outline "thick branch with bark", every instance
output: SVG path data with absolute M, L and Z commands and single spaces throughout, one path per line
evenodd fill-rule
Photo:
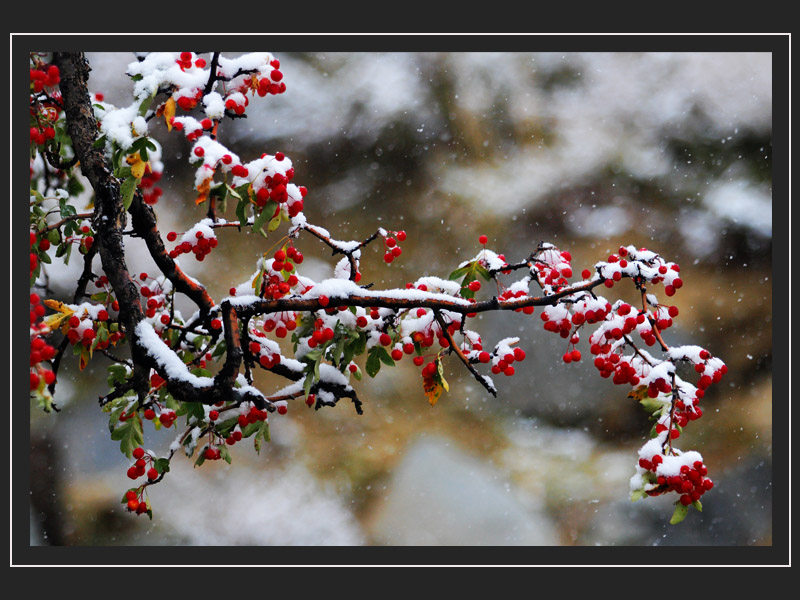
M 120 183 L 113 175 L 102 150 L 93 146 L 99 134 L 97 122 L 94 116 L 87 85 L 90 68 L 82 53 L 54 53 L 54 61 L 61 73 L 61 90 L 68 131 L 83 174 L 87 177 L 95 193 L 95 207 L 93 223 L 102 264 L 120 306 L 120 320 L 131 342 L 132 353 L 134 360 L 134 387 L 142 400 L 147 392 L 149 369 L 145 367 L 147 362 L 133 335 L 134 330 L 143 317 L 138 291 L 130 275 L 125 258 L 123 234 L 126 216 L 120 192 Z

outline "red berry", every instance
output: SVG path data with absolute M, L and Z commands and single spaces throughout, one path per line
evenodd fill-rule
M 132 454 L 135 459 L 140 459 L 144 456 L 145 452 L 143 448 L 141 447 L 137 447 L 137 448 L 133 450 Z
M 288 411 L 286 404 L 282 404 L 277 407 L 277 412 L 282 415 L 285 415 Z
M 151 468 L 147 471 L 147 475 L 148 479 L 153 480 L 157 478 L 158 478 L 158 472 L 155 468 Z
M 481 245 L 485 245 L 488 241 L 488 237 L 486 235 L 483 235 L 479 236 L 479 242 Z
M 222 323 L 220 319 L 213 319 L 211 322 L 211 328 L 215 329 L 216 330 L 220 329 L 222 327 Z
M 390 336 L 386 333 L 382 333 L 380 336 L 379 340 L 381 345 L 386 346 L 390 345 L 392 340 Z

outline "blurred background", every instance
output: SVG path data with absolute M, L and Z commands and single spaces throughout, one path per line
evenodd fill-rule
M 448 276 L 458 263 L 477 254 L 480 233 L 511 261 L 523 258 L 542 240 L 571 251 L 577 274 L 625 244 L 645 246 L 680 264 L 685 285 L 670 301 L 681 309 L 666 343 L 703 345 L 729 365 L 729 374 L 703 398 L 704 417 L 686 429 L 677 446 L 701 451 L 716 486 L 682 524 L 671 527 L 672 497 L 630 502 L 628 482 L 649 427 L 646 414 L 622 387 L 600 378 L 590 363 L 563 364 L 564 340 L 543 330 L 538 316 L 486 314 L 472 323 L 488 343 L 517 335 L 528 357 L 513 377 L 495 376 L 499 397 L 491 398 L 452 357 L 445 365 L 450 391 L 432 408 L 425 398 L 417 368 L 408 359 L 355 386 L 365 405 L 362 417 L 347 403 L 316 411 L 296 402 L 285 417 L 270 418 L 272 441 L 257 455 L 249 442 L 233 447 L 233 466 L 220 461 L 192 469 L 193 461 L 177 454 L 169 475 L 149 492 L 155 519 L 128 515 L 118 501 L 129 486 L 126 460 L 108 434 L 106 414 L 99 411 L 96 398 L 106 393 L 106 359 L 97 355 L 83 374 L 70 359 L 62 366 L 56 398 L 63 412 L 47 416 L 31 408 L 31 544 L 86 545 L 726 545 L 769 545 L 772 538 L 772 145 L 772 67 L 769 53 L 287 53 L 270 48 L 282 63 L 287 93 L 252 101 L 245 119 L 222 124 L 219 137 L 245 160 L 282 150 L 293 160 L 297 183 L 308 187 L 305 215 L 340 239 L 363 239 L 379 226 L 408 232 L 402 256 L 388 267 L 379 248 L 368 248 L 362 259 L 363 279 L 379 288 L 400 287 L 422 275 Z M 153 122 L 150 132 L 164 144 L 164 194 L 156 207 L 162 232 L 185 230 L 205 215 L 195 204 L 185 138 Z M 220 245 L 202 264 L 187 258 L 181 264 L 219 299 L 253 272 L 257 258 L 274 242 L 228 229 L 219 231 Z M 134 53 L 90 53 L 90 89 L 120 107 L 129 105 L 131 84 L 124 72 Z M 306 257 L 301 272 L 314 279 L 330 278 L 335 261 L 317 240 L 302 237 L 297 244 Z M 81 264 L 75 260 L 50 282 L 65 298 Z M 146 447 L 165 454 L 175 432 L 145 430 Z M 133 239 L 128 259 L 132 272 L 154 271 L 153 264 Z M 266 393 L 282 383 L 263 376 L 257 382 Z M 631 292 L 614 289 L 605 294 L 610 300 Z

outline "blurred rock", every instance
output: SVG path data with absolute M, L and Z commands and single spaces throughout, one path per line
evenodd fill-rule
M 511 488 L 491 466 L 455 448 L 444 438 L 430 438 L 418 441 L 411 446 L 394 473 L 386 495 L 368 521 L 368 532 L 375 543 L 386 545 L 559 545 L 558 533 L 549 518 L 541 511 L 527 510 L 515 499 Z

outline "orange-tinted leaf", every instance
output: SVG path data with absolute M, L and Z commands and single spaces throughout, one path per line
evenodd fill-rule
M 435 405 L 444 391 L 449 391 L 449 386 L 443 376 L 443 367 L 441 362 L 438 358 L 436 359 L 437 369 L 432 376 L 423 376 L 423 390 L 431 406 Z
M 176 113 L 176 103 L 174 98 L 170 97 L 162 106 L 163 110 L 163 115 L 169 132 L 172 128 L 172 122 L 174 117 Z
M 196 206 L 206 201 L 208 197 L 210 190 L 210 186 L 213 178 L 208 178 L 203 181 L 198 187 L 197 189 L 199 193 L 196 202 Z

